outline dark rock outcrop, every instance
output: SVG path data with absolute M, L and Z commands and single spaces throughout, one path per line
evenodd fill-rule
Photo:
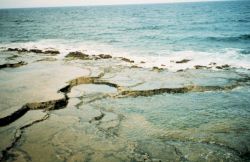
M 35 48 L 33 49 L 27 50 L 29 49 L 23 48 L 8 48 L 7 51 L 12 51 L 12 52 L 14 51 L 19 53 L 26 52 L 34 53 L 47 54 L 56 55 L 61 53 L 57 50 L 52 49 L 50 50 L 46 50 L 44 51 L 40 49 Z
M 27 65 L 27 63 L 23 61 L 21 61 L 17 63 L 8 63 L 0 65 L 0 69 L 7 68 L 15 68 L 25 65 Z
M 40 59 L 35 62 L 49 61 L 56 61 L 57 59 L 52 57 L 48 57 L 46 58 Z
M 29 52 L 36 53 L 43 53 L 43 51 L 39 49 L 30 49 Z
M 178 72 L 183 72 L 184 70 L 183 69 L 179 69 L 179 70 L 176 71 Z
M 227 64 L 219 66 L 216 66 L 217 69 L 227 69 L 231 67 Z
M 152 68 L 153 72 L 154 71 L 160 72 L 164 70 L 165 69 L 161 68 L 155 66 L 155 67 Z
M 89 55 L 83 53 L 78 51 L 74 52 L 70 52 L 68 55 L 64 56 L 67 58 L 76 59 L 86 60 L 90 60 L 91 59 Z
M 199 65 L 195 65 L 194 68 L 197 69 L 208 69 L 208 67 L 206 66 Z
M 13 53 L 13 51 L 21 53 L 22 52 L 27 52 L 29 51 L 25 48 L 8 48 L 7 51 L 12 51 Z
M 184 60 L 176 61 L 177 64 L 183 63 L 186 63 L 192 60 L 186 59 L 182 59 Z
M 44 51 L 44 54 L 47 54 L 56 55 L 61 53 L 57 50 L 48 50 Z
M 216 65 L 216 63 L 215 62 L 211 62 L 211 63 L 208 64 L 210 65 Z
M 122 57 L 121 60 L 129 63 L 134 63 L 134 61 L 127 58 Z
M 97 56 L 101 59 L 108 59 L 112 58 L 112 56 L 107 54 L 100 54 Z
M 133 90 L 123 91 L 122 90 L 121 95 L 127 96 L 131 96 L 135 97 L 140 96 L 151 96 L 159 94 L 168 93 L 185 93 L 189 91 L 189 88 L 187 87 L 182 87 L 180 88 L 162 88 L 158 89 L 146 90 Z
M 7 51 L 19 51 L 19 49 L 17 48 L 8 48 Z
M 44 102 L 30 103 L 26 104 L 27 107 L 31 110 L 38 110 L 40 109 L 50 111 L 50 110 L 54 110 L 61 109 L 67 106 L 68 102 L 68 98 L 66 97 L 61 99 L 55 100 L 53 100 Z
M 133 65 L 129 68 L 142 68 L 142 67 L 135 65 Z

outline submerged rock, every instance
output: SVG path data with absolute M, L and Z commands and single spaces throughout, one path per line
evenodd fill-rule
M 194 68 L 197 69 L 208 69 L 208 67 L 206 66 L 199 65 L 195 65 Z
M 184 60 L 176 61 L 177 64 L 182 63 L 186 63 L 192 60 L 186 59 L 182 59 Z
M 13 55 L 7 58 L 5 59 L 8 60 L 13 60 L 19 57 L 19 55 Z
M 131 68 L 143 68 L 136 65 L 132 65 Z
M 231 67 L 227 64 L 220 66 L 216 66 L 217 69 L 227 69 Z
M 47 50 L 43 52 L 46 54 L 50 54 L 55 55 L 60 54 L 60 52 L 56 50 Z
M 99 56 L 98 54 L 99 58 L 104 59 L 108 59 L 112 58 L 112 56 L 107 54 L 99 54 Z
M 129 63 L 134 63 L 134 61 L 127 58 L 122 57 L 121 60 Z
M 178 72 L 183 72 L 184 70 L 183 69 L 179 69 L 179 70 L 176 71 Z
M 39 49 L 30 49 L 29 52 L 38 53 L 43 53 L 43 51 Z
M 20 49 L 16 48 L 8 48 L 7 51 L 18 51 Z
M 22 52 L 27 52 L 29 51 L 25 48 L 8 48 L 7 51 L 11 51 Z
M 216 65 L 218 63 L 212 62 L 208 65 Z
M 100 115 L 95 117 L 89 121 L 89 123 L 93 123 L 92 122 L 101 120 L 105 115 L 102 111 Z
M 164 70 L 163 68 L 155 67 L 153 67 L 152 70 L 155 71 L 160 72 Z
M 78 51 L 74 52 L 70 52 L 67 56 L 64 57 L 68 58 L 79 59 L 85 60 L 89 60 L 90 59 L 89 55 L 83 53 Z
M 0 65 L 0 69 L 5 68 L 14 68 L 22 66 L 28 64 L 26 62 L 22 61 L 21 61 L 17 63 L 8 63 Z
M 22 48 L 18 51 L 21 52 L 28 52 L 28 50 L 24 48 Z
M 43 51 L 40 49 L 36 49 L 36 48 L 28 50 L 29 49 L 23 48 L 8 48 L 7 51 L 13 51 L 21 53 L 22 52 L 27 52 L 38 53 L 51 54 L 54 55 L 59 54 L 61 53 L 57 50 L 52 49 Z
M 56 61 L 57 59 L 56 58 L 48 57 L 46 58 L 37 60 L 37 62 L 46 61 Z

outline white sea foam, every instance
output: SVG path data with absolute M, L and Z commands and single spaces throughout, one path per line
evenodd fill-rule
M 72 51 L 80 51 L 92 55 L 104 53 L 109 54 L 116 57 L 125 57 L 134 60 L 136 65 L 144 67 L 149 68 L 156 66 L 169 69 L 170 70 L 177 70 L 181 69 L 194 68 L 195 65 L 208 66 L 212 63 L 216 63 L 218 66 L 227 64 L 233 67 L 250 69 L 250 55 L 245 55 L 240 53 L 240 49 L 224 49 L 224 51 L 212 52 L 188 51 L 167 51 L 163 54 L 145 55 L 136 53 L 136 50 L 133 51 L 125 49 L 121 49 L 115 48 L 109 45 L 99 44 L 92 42 L 70 42 L 66 40 L 42 40 L 40 41 L 34 42 L 18 43 L 0 44 L 0 47 L 5 48 L 25 48 L 29 49 L 36 48 L 43 50 L 49 49 L 51 48 L 59 50 L 61 54 L 55 57 L 59 59 L 63 59 L 65 55 Z M 181 63 L 177 64 L 176 61 L 180 61 L 184 59 L 191 60 L 186 63 Z M 144 61 L 146 63 L 140 63 Z

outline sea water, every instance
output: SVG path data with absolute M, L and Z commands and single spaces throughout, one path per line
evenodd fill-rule
M 86 53 L 106 53 L 114 55 L 133 57 L 136 60 L 143 60 L 150 65 L 155 66 L 163 64 L 168 64 L 171 60 L 183 58 L 193 60 L 185 67 L 190 67 L 196 64 L 203 65 L 207 65 L 212 62 L 227 64 L 237 67 L 250 68 L 250 1 L 226 1 L 222 2 L 205 2 L 137 5 L 105 6 L 64 7 L 48 8 L 5 9 L 0 9 L 0 39 L 1 47 L 5 46 L 38 47 L 53 47 L 62 51 L 69 50 L 73 51 L 78 50 L 85 50 Z

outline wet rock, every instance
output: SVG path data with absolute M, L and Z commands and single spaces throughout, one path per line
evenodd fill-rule
M 3 118 L 0 118 L 0 127 L 5 126 L 13 122 L 21 117 L 25 114 L 30 110 L 27 106 L 23 106 L 22 108 L 11 114 Z
M 5 59 L 8 60 L 13 60 L 19 57 L 18 55 L 15 55 L 11 56 Z
M 105 115 L 102 111 L 100 115 L 95 117 L 89 121 L 89 123 L 93 123 L 92 122 L 101 120 Z
M 250 161 L 250 151 L 248 151 L 243 154 L 239 156 L 246 161 Z
M 142 68 L 136 65 L 132 65 L 131 68 Z
M 19 49 L 17 48 L 8 48 L 7 51 L 19 51 Z
M 94 83 L 95 80 L 99 78 L 100 77 L 88 77 L 82 76 L 84 77 L 79 77 L 72 80 L 67 83 L 69 84 L 59 90 L 59 92 L 68 93 L 70 92 L 73 87 L 79 85 L 83 84 L 87 84 Z
M 177 64 L 183 63 L 186 63 L 192 60 L 186 59 L 182 59 L 184 60 L 176 61 Z
M 134 63 L 134 61 L 127 58 L 123 58 L 122 56 L 121 60 L 129 63 Z
M 178 154 L 175 147 L 171 145 L 169 145 L 161 141 L 154 140 L 150 141 L 140 141 L 138 142 L 138 146 L 136 149 L 137 152 L 147 152 L 142 154 L 142 157 L 144 161 L 147 160 L 154 162 L 176 161 L 186 161 L 186 159 L 183 159 L 182 156 L 183 156 L 182 154 Z
M 176 71 L 178 72 L 183 72 L 184 70 L 183 69 L 179 69 L 179 70 Z
M 20 52 L 27 52 L 29 51 L 25 48 L 8 48 L 7 51 L 11 51 Z
M 190 89 L 189 87 L 183 87 L 181 88 L 162 88 L 158 89 L 146 90 L 134 90 L 122 91 L 121 94 L 127 96 L 131 96 L 135 97 L 140 96 L 150 96 L 166 93 L 185 93 L 191 90 Z
M 72 85 L 70 85 L 70 84 L 60 89 L 59 92 L 65 93 L 69 93 L 71 91 Z
M 57 50 L 47 50 L 43 52 L 42 50 L 34 48 L 35 49 L 31 49 L 29 50 L 25 48 L 8 48 L 7 51 L 15 51 L 20 53 L 25 52 L 40 53 L 48 54 L 55 55 L 59 54 L 61 53 Z
M 48 57 L 49 58 L 45 58 L 43 59 L 37 60 L 37 62 L 46 61 L 56 61 L 57 59 L 56 58 Z
M 163 68 L 155 67 L 154 68 L 153 66 L 152 71 L 155 71 L 160 72 L 164 70 Z
M 143 64 L 147 62 L 144 61 L 139 62 Z
M 83 53 L 78 51 L 74 52 L 70 52 L 67 56 L 64 57 L 68 58 L 79 59 L 86 60 L 90 60 L 90 59 L 89 55 Z
M 220 66 L 216 66 L 217 69 L 227 69 L 231 67 L 227 64 Z
M 98 57 L 102 59 L 108 59 L 112 58 L 112 56 L 107 54 L 99 54 Z
M 5 68 L 15 68 L 25 65 L 27 65 L 27 63 L 23 61 L 21 61 L 17 63 L 8 63 L 0 65 L 0 69 Z
M 107 86 L 119 89 L 121 87 L 117 84 L 113 83 L 98 79 L 95 79 L 92 83 L 94 84 L 107 85 Z
M 69 93 L 73 87 L 78 85 L 85 84 L 92 84 L 105 85 L 119 89 L 120 87 L 120 86 L 114 83 L 109 82 L 99 79 L 101 78 L 103 74 L 98 75 L 100 76 L 94 77 L 84 77 L 86 76 L 76 78 L 68 82 L 68 85 L 67 85 L 59 90 L 60 91 L 58 92 Z
M 21 52 L 28 52 L 28 50 L 24 48 L 22 48 L 18 51 Z
M 212 62 L 208 65 L 216 65 L 216 63 L 214 62 Z
M 208 67 L 206 66 L 199 65 L 195 65 L 194 68 L 197 69 L 208 69 Z
M 19 142 L 22 137 L 23 134 L 25 129 L 35 124 L 43 121 L 47 119 L 48 119 L 49 115 L 47 114 L 41 118 L 31 122 L 32 123 L 27 123 L 27 124 L 20 127 L 16 129 L 14 136 L 11 143 L 3 150 L 1 150 L 0 161 L 9 161 L 13 156 L 14 155 L 9 153 L 9 151 L 11 151 L 11 149 L 15 148 L 17 143 Z M 19 161 L 18 159 L 17 161 Z
M 39 49 L 30 49 L 29 52 L 38 53 L 43 53 L 43 51 Z
M 55 110 L 63 108 L 67 106 L 68 102 L 68 98 L 66 97 L 61 99 L 44 102 L 32 103 L 30 103 L 26 104 L 27 107 L 31 110 L 40 110 L 38 109 L 49 110 L 47 111 L 51 110 Z
M 234 80 L 234 82 L 230 84 L 222 86 L 206 86 L 192 85 L 176 88 L 161 88 L 157 89 L 141 90 L 125 90 L 121 92 L 120 91 L 120 95 L 127 96 L 137 97 L 138 96 L 150 96 L 157 95 L 165 93 L 175 94 L 176 93 L 180 93 L 197 92 L 216 91 L 222 91 L 231 90 L 235 88 L 243 85 L 247 85 L 249 81 L 249 78 L 247 77 L 245 78 L 241 78 L 237 80 Z
M 48 50 L 44 51 L 45 54 L 49 54 L 56 55 L 61 53 L 57 50 Z
M 20 109 L 5 117 L 1 118 L 0 119 L 0 127 L 3 126 L 5 126 L 15 121 L 21 117 L 25 114 L 30 110 L 38 110 L 40 109 L 50 111 L 50 110 L 54 110 L 61 109 L 67 106 L 68 102 L 68 98 L 66 97 L 61 99 L 55 100 L 53 100 L 45 102 L 29 103 L 28 103 L 20 108 Z

